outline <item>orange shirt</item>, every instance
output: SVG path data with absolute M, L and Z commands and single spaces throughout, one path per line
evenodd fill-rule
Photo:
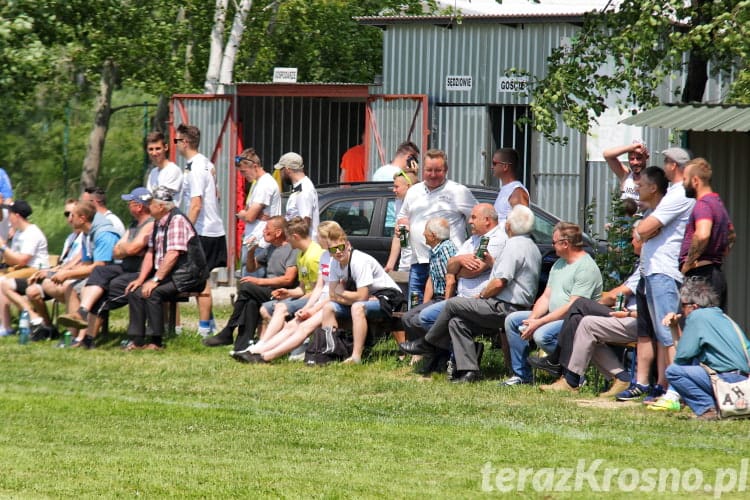
M 341 169 L 345 172 L 344 182 L 363 182 L 366 180 L 365 173 L 365 148 L 363 144 L 359 144 L 347 150 L 342 157 L 341 162 Z

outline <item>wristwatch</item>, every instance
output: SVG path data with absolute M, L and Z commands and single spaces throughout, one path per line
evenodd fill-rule
M 162 280 L 159 277 L 155 276 L 153 276 L 151 280 L 156 283 L 158 283 Z

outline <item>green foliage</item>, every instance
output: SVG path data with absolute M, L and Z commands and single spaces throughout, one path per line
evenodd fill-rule
M 367 0 L 356 1 L 346 0 L 287 0 L 278 3 L 277 9 L 268 8 L 265 2 L 254 2 L 249 17 L 249 21 L 238 58 L 235 73 L 236 81 L 271 81 L 273 70 L 275 66 L 298 67 L 300 81 L 313 82 L 371 82 L 375 74 L 382 73 L 382 33 L 378 28 L 359 26 L 353 17 L 400 13 L 407 14 L 422 13 L 424 7 L 419 1 Z M 426 8 L 434 7 L 434 2 L 427 2 Z
M 531 124 L 550 141 L 564 143 L 567 139 L 558 135 L 558 115 L 572 128 L 587 133 L 591 125 L 608 107 L 607 99 L 613 99 L 619 110 L 650 107 L 658 103 L 657 89 L 667 78 L 675 78 L 684 68 L 684 54 L 693 54 L 712 62 L 714 71 L 726 71 L 739 67 L 738 83 L 733 87 L 733 99 L 745 102 L 749 98 L 746 70 L 750 52 L 747 38 L 748 22 L 741 22 L 750 18 L 750 2 L 736 0 L 685 2 L 681 0 L 623 0 L 615 10 L 587 14 L 580 32 L 571 39 L 570 46 L 555 49 L 548 59 L 548 73 L 542 77 L 531 75 L 522 68 L 513 69 L 510 73 L 531 76 L 530 92 L 532 116 Z
M 635 218 L 626 214 L 625 207 L 621 198 L 621 191 L 617 188 L 613 188 L 610 199 L 610 220 L 605 225 L 607 248 L 607 253 L 596 253 L 595 259 L 603 277 L 604 290 L 609 290 L 622 284 L 633 272 L 638 257 L 634 252 L 631 242 L 632 231 Z M 587 222 L 591 225 L 596 202 L 594 200 L 586 209 Z M 598 240 L 598 235 L 591 236 Z

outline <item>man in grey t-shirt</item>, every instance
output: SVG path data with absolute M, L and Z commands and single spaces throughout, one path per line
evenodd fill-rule
M 273 299 L 271 292 L 278 288 L 290 288 L 295 285 L 297 278 L 296 260 L 298 251 L 293 249 L 286 239 L 285 233 L 287 222 L 283 216 L 275 216 L 268 220 L 263 233 L 264 240 L 271 245 L 257 253 L 253 259 L 248 257 L 247 270 L 253 272 L 261 265 L 266 265 L 266 277 L 246 276 L 241 278 L 233 311 L 225 327 L 217 335 L 203 339 L 203 344 L 210 347 L 232 344 L 234 327 L 239 327 L 239 332 L 234 344 L 234 351 L 244 351 L 250 344 L 260 320 L 260 308 L 263 303 Z
M 511 211 L 505 223 L 505 230 L 509 238 L 499 256 L 494 260 L 490 252 L 485 252 L 485 260 L 493 266 L 490 279 L 477 297 L 454 297 L 447 300 L 436 321 L 423 339 L 400 345 L 408 352 L 433 353 L 437 350 L 453 350 L 456 362 L 456 371 L 453 381 L 459 383 L 474 382 L 480 379 L 479 352 L 473 337 L 484 333 L 496 335 L 507 314 L 517 310 L 530 308 L 536 296 L 541 266 L 541 254 L 529 234 L 534 225 L 534 213 L 525 205 L 516 205 Z

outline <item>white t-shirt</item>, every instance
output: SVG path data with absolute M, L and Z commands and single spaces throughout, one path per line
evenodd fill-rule
M 225 235 L 223 223 L 219 214 L 216 186 L 214 176 L 214 165 L 203 155 L 198 153 L 187 162 L 184 174 L 183 189 L 183 201 L 184 213 L 189 213 L 190 202 L 193 197 L 202 197 L 202 207 L 194 225 L 199 236 L 218 237 Z
M 457 295 L 463 297 L 474 297 L 480 294 L 485 287 L 491 276 L 492 268 L 488 268 L 484 273 L 472 278 L 459 278 L 457 286 Z M 488 244 L 487 251 L 495 258 L 500 256 L 508 239 L 504 231 L 499 225 L 486 233 L 485 236 L 490 238 Z M 475 253 L 479 246 L 482 236 L 472 235 L 459 247 L 457 255 L 470 254 Z
M 425 243 L 423 234 L 428 219 L 435 217 L 443 217 L 448 221 L 451 234 L 450 238 L 458 248 L 466 238 L 466 223 L 473 208 L 478 202 L 468 188 L 448 179 L 443 185 L 431 191 L 421 182 L 414 185 L 407 192 L 402 207 L 397 216 L 397 220 L 406 217 L 409 221 L 409 240 L 412 251 L 412 258 L 411 263 L 429 263 L 430 247 Z
M 357 288 L 368 287 L 370 296 L 377 291 L 389 288 L 400 290 L 400 289 L 393 279 L 386 273 L 381 265 L 370 255 L 361 251 L 353 250 L 350 257 L 351 269 L 351 277 L 355 280 Z M 348 265 L 342 269 L 340 263 L 336 260 L 332 258 L 331 263 L 329 279 L 330 283 L 348 279 Z
M 394 176 L 400 172 L 401 168 L 392 164 L 387 164 L 378 168 L 374 173 L 372 179 L 373 182 L 393 182 Z
M 269 173 L 264 173 L 252 186 L 247 198 L 246 209 L 249 209 L 253 204 L 258 203 L 264 206 L 261 213 L 270 217 L 273 216 L 281 215 L 281 199 L 278 185 L 274 178 Z M 256 241 L 266 243 L 262 234 L 267 222 L 259 219 L 252 222 L 245 222 L 245 227 L 243 235 L 244 238 L 255 237 Z
M 163 168 L 155 167 L 150 171 L 147 181 L 146 188 L 152 192 L 159 186 L 164 186 L 172 190 L 175 194 L 174 199 L 181 200 L 181 192 L 183 188 L 183 173 L 179 166 L 172 162 L 168 162 Z
M 47 240 L 45 236 L 39 228 L 35 224 L 31 224 L 23 231 L 17 231 L 12 239 L 11 250 L 18 253 L 32 256 L 26 266 L 37 269 L 49 267 L 49 260 Z
M 621 199 L 634 199 L 635 201 L 639 201 L 639 192 L 636 185 L 635 181 L 633 177 L 633 173 L 632 171 L 621 181 Z
M 324 250 L 320 258 L 318 276 L 322 277 L 323 287 L 318 302 L 328 299 L 330 290 L 329 287 L 331 263 L 333 262 L 333 258 L 328 250 Z
M 641 252 L 641 269 L 643 277 L 655 274 L 665 274 L 682 283 L 683 277 L 679 269 L 678 258 L 687 222 L 696 200 L 685 197 L 684 185 L 680 182 L 670 185 L 666 194 L 653 211 L 646 216 L 653 216 L 661 222 L 662 226 L 658 234 L 644 243 Z
M 397 271 L 401 272 L 405 272 L 409 271 L 411 264 L 411 260 L 412 252 L 411 246 L 406 247 L 400 247 L 400 256 Z M 400 210 L 404 200 L 396 199 L 394 205 L 395 213 L 398 214 Z
M 293 185 L 293 190 L 287 201 L 285 218 L 290 221 L 295 216 L 308 217 L 311 219 L 310 235 L 314 240 L 317 235 L 317 228 L 319 224 L 318 194 L 311 180 L 306 175 L 297 183 Z
M 124 224 L 119 217 L 110 210 L 107 210 L 104 215 L 110 221 L 113 226 L 115 231 L 119 236 L 123 236 L 126 232 Z

